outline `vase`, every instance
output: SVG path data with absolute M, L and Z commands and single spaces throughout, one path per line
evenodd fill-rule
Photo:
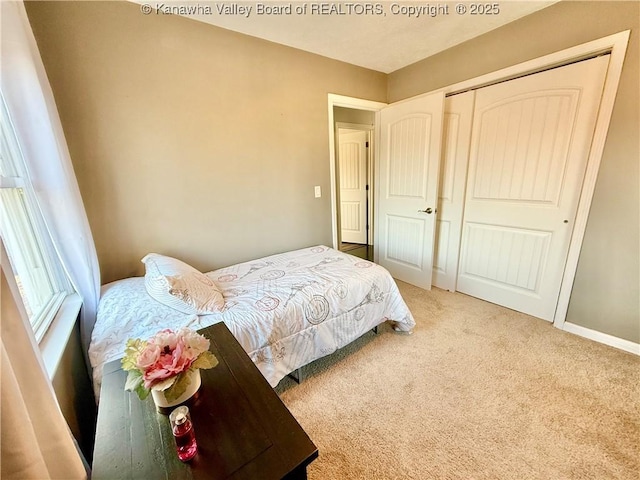
M 157 409 L 161 413 L 167 414 L 174 407 L 186 402 L 197 393 L 201 385 L 201 377 L 199 368 L 189 372 L 190 382 L 184 393 L 173 401 L 168 401 L 165 396 L 163 391 L 152 390 L 151 393 Z

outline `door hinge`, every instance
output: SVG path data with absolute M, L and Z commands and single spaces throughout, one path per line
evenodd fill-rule
M 365 188 L 367 192 L 369 189 L 369 185 L 365 185 L 367 186 Z
M 366 145 L 365 143 L 366 148 L 369 148 L 369 141 L 366 141 Z

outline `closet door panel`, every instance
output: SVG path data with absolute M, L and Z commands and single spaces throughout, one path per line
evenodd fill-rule
M 471 91 L 445 98 L 443 129 L 443 152 L 441 161 L 438 209 L 436 219 L 436 244 L 434 257 L 433 278 L 433 286 L 451 291 L 456 291 L 457 273 L 467 173 L 475 93 Z
M 607 68 L 608 57 L 604 56 L 480 89 L 476 95 L 457 287 L 459 291 L 550 321 L 554 315 L 567 254 Z

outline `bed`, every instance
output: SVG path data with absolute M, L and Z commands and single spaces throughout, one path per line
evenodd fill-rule
M 103 364 L 122 357 L 127 338 L 147 338 L 162 329 L 186 327 L 198 329 L 223 321 L 273 388 L 286 376 L 312 361 L 330 354 L 386 321 L 390 322 L 396 331 L 410 332 L 416 323 L 389 272 L 379 265 L 324 246 L 315 246 L 242 263 L 203 274 L 203 280 L 212 284 L 222 295 L 215 300 L 216 307 L 195 311 L 160 302 L 149 284 L 150 266 L 146 263 L 146 277 L 134 277 L 116 281 L 103 286 L 89 350 L 95 394 L 99 398 Z

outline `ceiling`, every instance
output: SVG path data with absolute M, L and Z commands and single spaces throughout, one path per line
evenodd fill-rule
M 323 2 L 319 1 L 297 2 L 264 1 L 260 2 L 210 1 L 195 0 L 152 4 L 154 8 L 189 7 L 198 14 L 184 16 L 224 28 L 385 73 L 389 73 L 506 24 L 550 5 L 558 1 L 525 1 L 503 0 L 496 3 L 499 13 L 479 15 L 471 13 L 472 6 L 470 2 L 441 1 L 432 3 L 408 1 L 354 2 Z M 258 4 L 268 7 L 286 7 L 281 14 L 258 14 Z M 364 8 L 378 9 L 379 14 L 364 14 Z M 463 4 L 467 13 L 459 14 L 455 8 Z M 147 0 L 133 0 L 144 5 Z M 304 9 L 306 13 L 295 13 Z M 476 5 L 492 5 L 485 3 Z

